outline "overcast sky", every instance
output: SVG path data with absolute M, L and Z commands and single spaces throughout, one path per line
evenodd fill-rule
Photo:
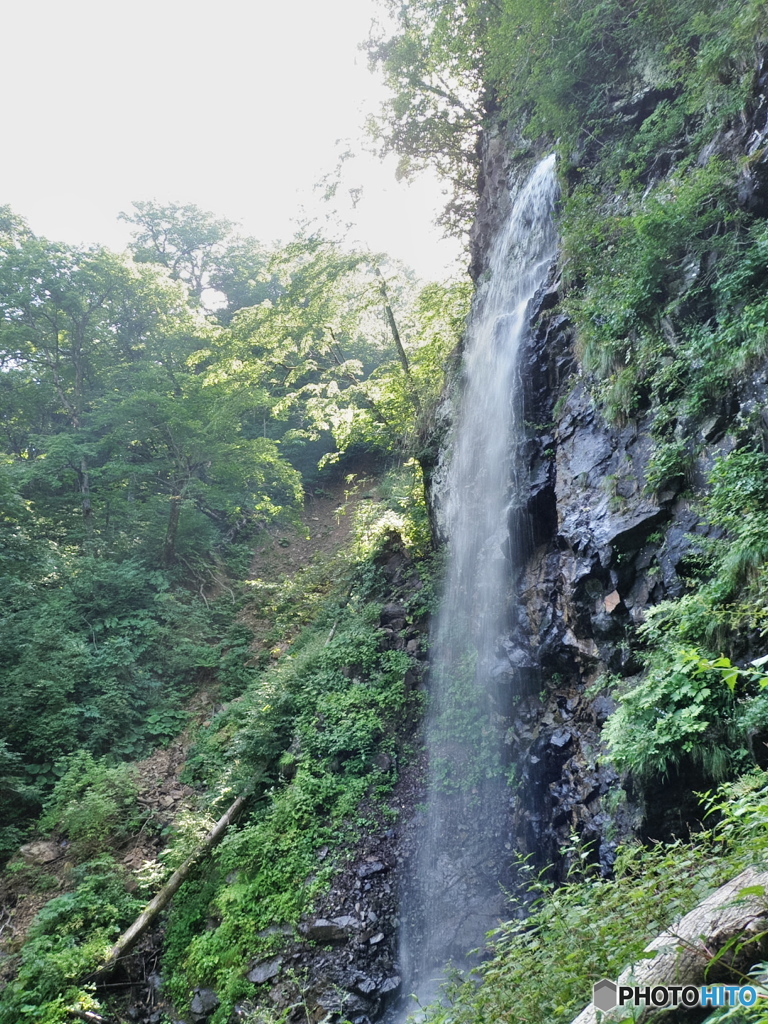
M 360 153 L 363 119 L 384 93 L 356 46 L 366 37 L 376 7 L 373 0 L 224 0 L 209 4 L 194 0 L 9 0 L 4 9 L 4 50 L 0 66 L 0 86 L 5 97 L 3 123 L 4 151 L 0 160 L 0 200 L 28 219 L 34 232 L 71 243 L 96 242 L 123 249 L 129 230 L 115 218 L 136 199 L 193 203 L 240 223 L 245 231 L 266 241 L 290 236 L 303 207 L 314 218 L 326 214 L 312 185 L 334 169 L 345 139 Z M 457 245 L 443 240 L 431 223 L 441 203 L 441 189 L 434 180 L 422 180 L 409 188 L 394 181 L 394 161 L 383 165 L 363 153 L 345 164 L 345 189 L 363 186 L 363 198 L 355 210 L 354 239 L 403 259 L 425 277 L 442 276 L 455 265 Z

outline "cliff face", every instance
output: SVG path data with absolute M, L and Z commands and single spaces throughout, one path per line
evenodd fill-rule
M 631 684 L 641 671 L 635 632 L 653 605 L 684 593 L 695 539 L 712 531 L 697 513 L 696 493 L 701 492 L 716 461 L 735 448 L 745 429 L 768 436 L 768 365 L 759 359 L 726 387 L 706 413 L 677 423 L 676 432 L 689 456 L 685 473 L 651 481 L 655 423 L 661 408 L 649 402 L 618 423 L 611 423 L 596 403 L 590 380 L 577 358 L 579 326 L 559 309 L 564 293 L 560 267 L 555 266 L 546 289 L 537 298 L 523 361 L 527 439 L 524 455 L 530 484 L 525 508 L 509 525 L 524 553 L 523 565 L 510 590 L 511 623 L 503 645 L 519 695 L 511 699 L 508 749 L 519 779 L 512 829 L 520 848 L 541 863 L 555 863 L 573 831 L 590 841 L 604 871 L 610 871 L 617 844 L 630 834 L 667 835 L 678 832 L 699 813 L 689 793 L 698 780 L 684 764 L 661 784 L 647 784 L 642 794 L 609 763 L 600 730 L 617 705 L 598 681 L 610 674 Z M 710 140 L 697 157 L 699 167 L 715 157 L 741 164 L 737 203 L 758 218 L 768 211 L 765 141 L 768 136 L 768 69 L 764 55 L 759 61 L 752 100 L 744 114 Z M 491 241 L 509 205 L 509 178 L 526 175 L 531 153 L 520 159 L 520 142 L 498 129 L 483 144 L 478 213 L 472 236 L 472 272 L 476 279 L 485 272 Z M 653 114 L 666 95 L 648 86 L 639 94 L 615 100 L 637 124 Z M 433 501 L 439 515 L 444 474 L 437 468 Z M 670 170 L 682 154 L 658 154 L 657 166 Z M 679 285 L 681 304 L 693 281 Z
M 693 571 L 697 540 L 714 532 L 701 515 L 697 494 L 706 488 L 711 467 L 750 436 L 768 435 L 768 364 L 759 358 L 723 388 L 699 415 L 675 415 L 674 438 L 688 453 L 684 473 L 655 471 L 664 403 L 640 399 L 631 415 L 609 418 L 596 396 L 595 379 L 580 357 L 580 323 L 565 311 L 568 292 L 561 259 L 530 307 L 531 327 L 521 358 L 526 436 L 520 452 L 526 492 L 509 522 L 509 549 L 521 552 L 509 562 L 508 629 L 499 646 L 497 674 L 508 681 L 506 748 L 514 790 L 509 804 L 484 811 L 507 838 L 506 851 L 518 850 L 563 879 L 569 866 L 566 849 L 574 833 L 588 844 L 603 873 L 610 874 L 618 845 L 630 836 L 677 836 L 701 814 L 692 792 L 707 784 L 693 764 L 683 762 L 664 779 L 639 785 L 611 764 L 602 729 L 618 706 L 607 678 L 629 688 L 643 676 L 637 630 L 655 604 L 682 596 Z M 407 914 L 420 837 L 425 764 L 419 757 L 404 772 L 395 799 L 402 815 L 398 825 L 365 837 L 314 918 L 303 924 L 304 936 L 333 944 L 315 953 L 298 943 L 291 956 L 308 974 L 315 1015 L 340 1007 L 372 1020 L 395 1000 L 403 982 L 397 923 Z M 484 136 L 478 210 L 472 234 L 472 275 L 477 281 L 487 272 L 491 247 L 510 208 L 510 191 L 526 178 L 538 155 L 499 127 Z M 755 219 L 768 214 L 768 178 L 763 154 L 768 132 L 765 62 L 761 60 L 751 103 L 743 116 L 705 143 L 697 157 L 697 167 L 719 157 L 735 165 L 743 157 L 735 201 Z M 444 530 L 452 423 L 460 385 L 460 372 L 437 417 L 443 444 L 432 475 L 430 505 L 437 528 Z M 630 125 L 640 126 L 669 96 L 647 82 L 640 90 L 614 99 Z M 712 314 L 706 306 L 692 313 L 697 274 L 669 266 L 676 300 L 703 323 Z M 683 139 L 654 159 L 653 183 L 664 183 L 687 154 Z M 514 886 L 511 855 L 491 869 L 506 886 Z M 271 995 L 279 1008 L 289 1005 L 296 992 L 277 987 Z M 660 313 L 670 336 L 677 329 Z M 363 910 L 372 924 L 356 924 Z M 427 670 L 418 687 L 429 687 Z

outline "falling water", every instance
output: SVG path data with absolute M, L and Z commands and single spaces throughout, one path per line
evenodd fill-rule
M 411 893 L 405 896 L 401 934 L 401 960 L 407 988 L 423 1002 L 433 998 L 446 964 L 467 965 L 467 952 L 481 945 L 485 934 L 504 915 L 500 881 L 511 858 L 503 817 L 509 801 L 503 758 L 503 735 L 514 683 L 514 670 L 500 643 L 511 616 L 509 597 L 516 558 L 509 525 L 518 490 L 516 450 L 523 434 L 519 353 L 529 324 L 531 300 L 546 278 L 557 248 L 553 212 L 557 192 L 554 155 L 541 162 L 512 200 L 510 213 L 491 251 L 489 278 L 480 287 L 470 324 L 465 359 L 465 385 L 448 482 L 449 562 L 444 599 L 432 639 L 431 704 L 426 728 L 430 767 L 426 810 Z

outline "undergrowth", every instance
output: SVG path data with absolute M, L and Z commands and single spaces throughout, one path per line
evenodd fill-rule
M 244 975 L 250 962 L 277 949 L 343 860 L 341 852 L 318 861 L 320 848 L 341 851 L 369 826 L 396 780 L 396 767 L 403 731 L 421 712 L 421 694 L 407 691 L 404 680 L 412 659 L 383 643 L 379 623 L 382 602 L 392 598 L 382 564 L 415 533 L 395 518 L 411 511 L 396 501 L 401 489 L 395 486 L 383 504 L 368 506 L 356 530 L 357 560 L 337 559 L 331 563 L 336 585 L 322 602 L 305 589 L 304 608 L 311 607 L 311 621 L 296 636 L 288 651 L 262 672 L 239 701 L 233 702 L 202 732 L 187 766 L 191 778 L 202 779 L 219 806 L 233 794 L 251 788 L 253 808 L 247 820 L 223 840 L 202 876 L 187 882 L 175 902 L 166 931 L 166 990 L 178 1005 L 185 1004 L 194 986 L 213 986 L 222 1002 L 211 1022 L 224 1022 L 233 1004 L 253 993 Z M 428 562 L 412 570 L 408 587 L 414 593 L 430 587 Z M 292 624 L 302 620 L 300 589 L 293 583 L 284 605 L 294 604 Z
M 642 784 L 667 774 L 685 761 L 696 764 L 705 780 L 715 781 L 727 778 L 757 762 L 764 765 L 764 746 L 768 732 L 768 677 L 765 673 L 768 643 L 768 554 L 765 507 L 768 500 L 768 455 L 748 444 L 715 461 L 706 494 L 696 504 L 711 533 L 694 541 L 696 567 L 688 592 L 650 608 L 636 634 L 636 645 L 645 663 L 641 678 L 612 684 L 619 706 L 607 723 L 603 733 L 617 766 Z
M 539 876 L 532 877 L 526 894 L 512 903 L 522 912 L 492 934 L 491 955 L 470 980 L 455 979 L 446 989 L 443 1004 L 430 1006 L 424 1019 L 432 1024 L 484 1024 L 489 1021 L 554 1024 L 572 1020 L 591 999 L 593 983 L 603 978 L 616 979 L 622 970 L 644 958 L 645 946 L 719 886 L 749 865 L 765 866 L 768 851 L 768 772 L 754 772 L 706 796 L 709 812 L 716 823 L 687 842 L 680 840 L 651 846 L 629 845 L 619 850 L 613 879 L 604 880 L 590 864 L 590 851 L 577 846 L 569 851 L 575 864 L 568 882 L 557 888 Z M 744 1020 L 765 1020 L 764 1012 Z
M 221 1002 L 210 1024 L 224 1024 L 237 1001 L 254 995 L 245 975 L 252 960 L 279 948 L 343 862 L 345 853 L 361 833 L 390 816 L 385 800 L 396 781 L 405 736 L 421 714 L 423 695 L 405 685 L 405 677 L 414 661 L 378 627 L 383 603 L 403 600 L 411 623 L 421 624 L 434 603 L 441 560 L 425 556 L 424 508 L 413 500 L 413 470 L 394 477 L 381 503 L 370 502 L 356 527 L 354 549 L 315 563 L 271 591 L 270 605 L 284 642 L 260 667 L 255 667 L 244 628 L 229 630 L 235 642 L 216 653 L 236 670 L 240 693 L 198 731 L 186 764 L 185 778 L 199 790 L 199 808 L 177 818 L 159 860 L 144 864 L 134 881 L 107 854 L 76 868 L 76 889 L 48 902 L 38 915 L 18 956 L 17 978 L 0 994 L 0 1024 L 63 1024 L 77 1014 L 100 1011 L 90 978 L 121 931 L 143 905 L 129 890 L 137 884 L 143 897 L 153 895 L 237 794 L 249 796 L 246 813 L 205 861 L 194 870 L 174 899 L 164 930 L 163 992 L 183 1013 L 196 987 L 214 987 Z M 63 761 L 39 827 L 70 838 L 83 859 L 103 847 L 114 848 L 143 825 L 130 770 L 84 751 Z M 406 567 L 395 591 L 385 567 L 395 555 Z M 321 861 L 317 853 L 324 846 L 330 851 Z

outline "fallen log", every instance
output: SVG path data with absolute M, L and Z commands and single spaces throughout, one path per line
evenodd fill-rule
M 117 939 L 106 960 L 99 969 L 98 974 L 106 972 L 116 963 L 119 958 L 127 953 L 147 930 L 158 915 L 167 905 L 190 873 L 197 860 L 206 853 L 220 840 L 227 828 L 239 813 L 247 798 L 245 794 L 235 800 L 195 850 L 172 875 L 169 880 L 122 935 Z
M 750 867 L 713 893 L 674 926 L 657 937 L 645 948 L 645 952 L 657 954 L 652 958 L 644 959 L 624 970 L 616 981 L 620 985 L 654 986 L 675 985 L 702 985 L 713 981 L 707 970 L 715 959 L 733 951 L 734 957 L 746 946 L 756 943 L 768 927 L 768 902 L 765 895 L 768 884 L 768 872 Z M 591 1003 L 573 1020 L 571 1024 L 597 1024 L 599 1012 L 601 1021 L 610 1020 L 613 1014 L 600 1012 Z M 738 964 L 730 963 L 732 969 L 738 970 Z

